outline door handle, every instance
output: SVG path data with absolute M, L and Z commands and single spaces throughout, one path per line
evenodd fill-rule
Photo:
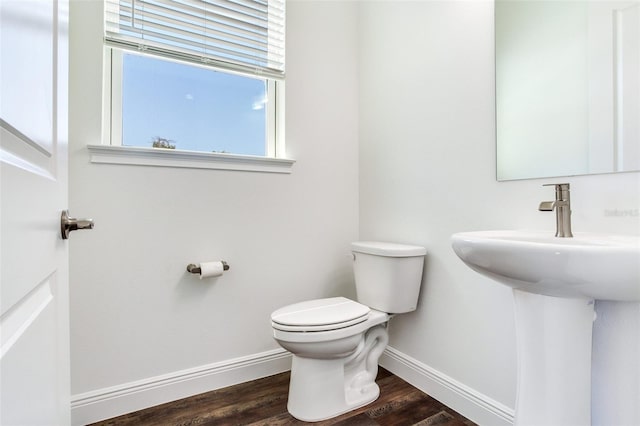
M 61 216 L 61 237 L 65 240 L 69 238 L 69 234 L 71 231 L 87 229 L 94 229 L 94 224 L 93 219 L 80 219 L 69 217 L 69 210 L 63 210 Z

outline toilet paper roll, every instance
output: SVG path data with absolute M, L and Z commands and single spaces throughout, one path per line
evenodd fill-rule
M 220 261 L 213 261 L 209 262 L 204 262 L 199 265 L 201 270 L 200 275 L 200 279 L 212 277 L 217 277 L 222 275 L 224 271 L 223 263 Z

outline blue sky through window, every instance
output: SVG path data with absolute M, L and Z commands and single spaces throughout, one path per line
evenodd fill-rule
M 209 152 L 213 151 L 262 156 L 266 154 L 266 81 L 258 79 L 214 71 L 206 68 L 139 55 L 123 53 L 122 94 L 122 144 L 126 146 L 141 146 L 150 147 L 156 137 L 170 139 L 177 149 Z

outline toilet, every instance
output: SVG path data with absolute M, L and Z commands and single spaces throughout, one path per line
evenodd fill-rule
M 310 422 L 325 420 L 353 410 L 376 400 L 380 392 L 375 380 L 378 368 L 378 361 L 388 342 L 387 323 L 393 315 L 416 310 L 426 249 L 418 246 L 380 242 L 355 242 L 351 245 L 357 296 L 355 301 L 342 297 L 334 297 L 301 302 L 284 307 L 273 312 L 271 317 L 274 339 L 293 355 L 287 409 L 291 415 L 300 420 Z

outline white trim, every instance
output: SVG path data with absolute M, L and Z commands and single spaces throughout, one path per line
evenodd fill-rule
M 286 371 L 291 368 L 291 355 L 283 349 L 273 350 L 171 373 L 71 396 L 71 411 L 72 425 L 84 425 L 183 398 Z
M 266 129 L 266 142 L 265 140 L 266 147 L 265 151 L 267 156 L 274 157 L 276 156 L 276 148 L 278 145 L 277 133 L 278 125 L 277 107 L 280 100 L 277 97 L 277 84 L 284 84 L 284 82 L 279 83 L 274 80 L 266 80 L 266 91 L 267 101 L 265 105 L 266 113 L 266 121 L 265 125 Z
M 86 145 L 90 152 L 92 163 L 132 165 L 204 169 L 213 169 L 273 173 L 290 173 L 295 160 L 290 159 L 228 154 L 154 148 L 131 147 L 104 145 Z
M 153 406 L 259 378 L 288 371 L 291 365 L 291 355 L 282 348 L 215 363 L 76 395 L 72 395 L 71 402 L 72 425 L 83 425 L 114 417 Z M 404 380 L 475 422 L 482 425 L 503 426 L 512 425 L 514 420 L 514 410 L 397 350 L 388 346 L 380 359 L 380 365 Z
M 108 92 L 105 92 L 104 100 L 105 104 L 104 109 L 108 111 L 108 121 L 105 121 L 108 132 L 104 141 L 108 141 L 115 146 L 122 146 L 123 114 L 122 116 L 123 78 L 123 56 L 122 51 L 115 49 L 104 49 L 105 55 L 109 57 L 105 63 L 109 66 L 105 71 L 105 82 Z
M 113 79 L 112 72 L 112 58 L 113 54 L 111 49 L 103 49 L 103 66 L 102 97 L 101 96 L 102 104 L 102 120 L 101 124 L 102 136 L 102 140 L 110 144 L 112 129 L 112 88 L 113 84 L 112 79 Z
M 274 128 L 275 126 L 275 156 L 278 158 L 286 158 L 285 133 L 285 107 L 286 109 L 285 100 L 285 81 L 281 81 L 274 85 L 275 93 L 275 103 L 274 107 L 275 121 Z
M 380 360 L 380 365 L 399 377 L 473 421 L 481 425 L 504 426 L 513 425 L 515 414 L 514 410 L 473 389 L 437 370 L 424 364 L 417 360 L 391 347 L 387 347 Z

